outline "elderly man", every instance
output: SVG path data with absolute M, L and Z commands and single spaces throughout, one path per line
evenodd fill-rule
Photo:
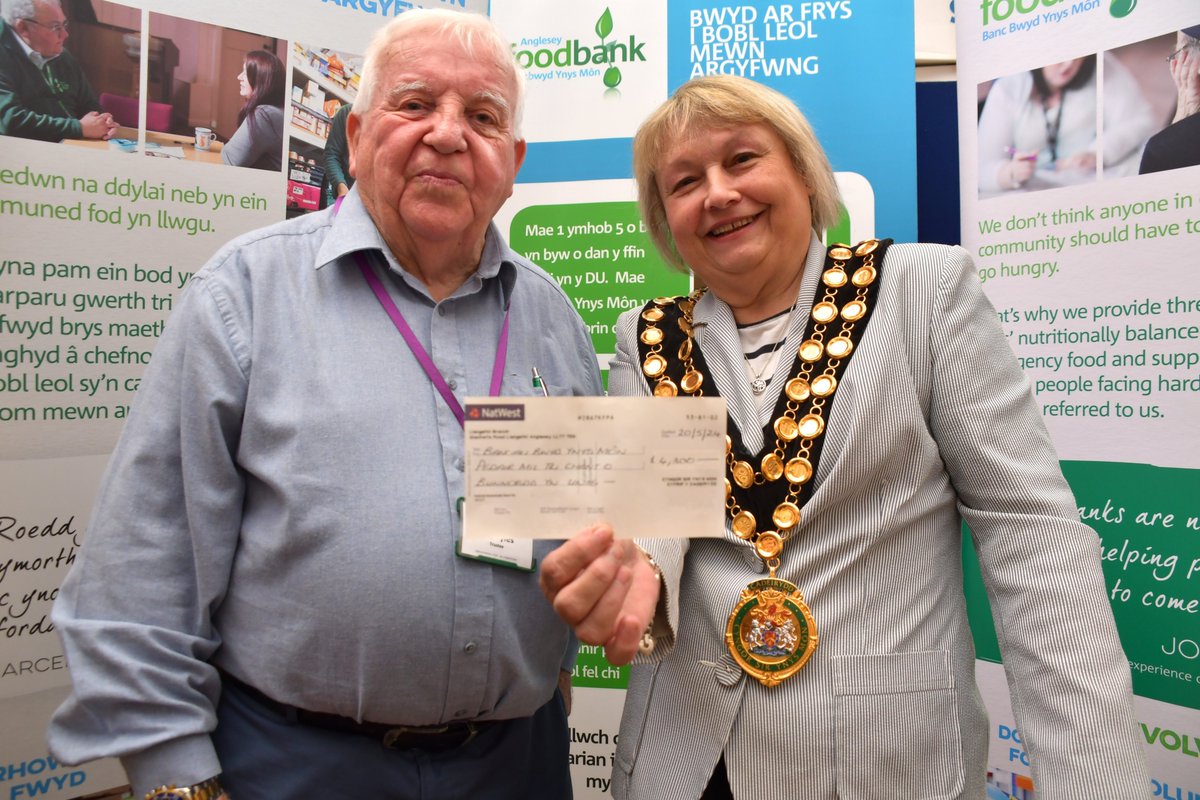
M 1139 168 L 1141 174 L 1181 168 L 1200 164 L 1200 24 L 1180 30 L 1177 35 L 1176 48 L 1168 58 L 1170 71 L 1177 88 L 1177 105 L 1172 124 L 1150 137 L 1144 148 Z
M 558 798 L 570 796 L 565 700 L 555 687 L 573 663 L 574 642 L 538 589 L 536 565 L 554 543 L 523 552 L 500 543 L 481 560 L 459 538 L 464 477 L 463 396 L 531 394 L 534 367 L 554 394 L 598 394 L 602 388 L 586 328 L 554 280 L 508 248 L 491 219 L 510 194 L 526 148 L 519 131 L 522 85 L 508 43 L 485 17 L 449 11 L 412 11 L 381 29 L 366 54 L 362 91 L 347 125 L 355 187 L 339 206 L 252 233 L 223 248 L 188 284 L 157 348 L 100 493 L 81 558 L 65 583 L 53 617 L 65 643 L 75 688 L 49 727 L 50 751 L 66 762 L 120 755 L 138 798 L 180 797 L 165 785 L 190 786 L 184 797 L 286 798 Z
M 3 30 L 0 34 L 0 134 L 55 142 L 68 138 L 110 139 L 118 127 L 111 115 L 103 112 L 79 64 L 65 48 L 69 26 L 59 0 L 3 0 Z

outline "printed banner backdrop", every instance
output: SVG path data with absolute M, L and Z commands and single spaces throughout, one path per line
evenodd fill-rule
M 1168 63 L 1180 28 L 1200 24 L 1200 9 L 1193 0 L 1104 0 L 984 1 L 957 9 L 963 243 L 976 254 L 979 274 L 1035 389 L 1084 519 L 1098 532 L 1111 603 L 1131 667 L 1141 729 L 1151 767 L 1153 796 L 1178 800 L 1200 796 L 1200 505 L 1200 437 L 1200 296 L 1195 253 L 1200 240 L 1200 136 L 1176 137 L 1187 114 Z M 989 612 L 973 556 L 965 553 L 982 684 L 993 722 L 991 760 L 995 797 L 1035 798 L 1029 761 L 1014 721 Z
M 638 217 L 631 173 L 630 141 L 640 121 L 689 76 L 718 72 L 751 76 L 790 95 L 810 117 L 834 164 L 846 211 L 827 239 L 852 242 L 878 233 L 903 241 L 915 238 L 913 8 L 885 0 L 762 2 L 590 0 L 567 4 L 536 0 L 278 0 L 252 5 L 225 0 L 186 6 L 167 0 L 91 1 L 92 15 L 72 16 L 68 49 L 121 127 L 113 141 L 42 141 L 29 131 L 4 136 L 0 172 L 0 472 L 0 749 L 0 797 L 76 798 L 123 784 L 123 774 L 112 760 L 69 768 L 48 757 L 43 738 L 45 723 L 67 690 L 66 664 L 48 613 L 82 541 L 99 479 L 179 289 L 222 243 L 247 230 L 326 207 L 335 163 L 326 145 L 338 108 L 356 97 L 361 56 L 374 30 L 414 5 L 492 14 L 509 37 L 529 79 L 524 131 L 531 144 L 513 196 L 496 220 L 513 245 L 553 273 L 590 326 L 602 367 L 614 352 L 612 325 L 620 312 L 655 296 L 689 291 L 689 277 L 663 268 Z M 571 753 L 577 798 L 606 797 L 627 669 L 612 667 L 598 648 L 582 648 L 576 673 Z M 237 129 L 238 75 L 250 50 L 263 50 L 279 61 L 287 77 L 284 136 L 268 163 L 229 165 L 224 148 Z
M 915 0 L 915 16 L 916 24 L 915 33 L 916 61 L 917 65 L 936 64 L 953 64 L 956 58 L 955 45 L 956 34 L 954 0 Z

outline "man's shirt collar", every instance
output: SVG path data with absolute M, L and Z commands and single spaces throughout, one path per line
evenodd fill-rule
M 43 69 L 45 65 L 57 57 L 57 55 L 48 58 L 32 48 L 19 34 L 13 26 L 12 31 L 14 37 L 32 63 L 37 67 L 39 71 Z
M 356 186 L 345 196 L 327 234 L 318 251 L 314 267 L 319 269 L 357 251 L 378 251 L 386 261 L 390 269 L 415 290 L 427 295 L 429 291 L 396 260 L 361 200 Z M 511 253 L 494 223 L 489 223 L 479 264 L 476 271 L 456 293 L 475 290 L 486 280 L 500 276 L 506 303 L 515 279 Z

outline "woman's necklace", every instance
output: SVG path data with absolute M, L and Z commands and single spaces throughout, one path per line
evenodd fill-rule
M 1050 98 L 1043 99 L 1043 109 L 1047 144 L 1050 154 L 1050 161 L 1054 164 L 1058 159 L 1058 140 L 1065 98 L 1065 92 L 1058 96 L 1058 101 L 1054 111 L 1053 120 L 1051 116 L 1051 107 L 1047 104 Z
M 750 359 L 743 354 L 751 377 L 750 385 L 754 396 L 762 396 L 766 390 L 768 383 L 763 376 L 775 368 L 777 351 L 787 337 L 799 298 L 797 297 L 790 309 L 780 337 L 776 339 L 775 343 L 763 361 L 763 366 L 756 372 L 750 364 Z

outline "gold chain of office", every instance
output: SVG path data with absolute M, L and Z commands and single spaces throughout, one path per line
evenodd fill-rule
M 725 501 L 735 535 L 751 544 L 774 578 L 786 539 L 796 530 L 801 520 L 801 506 L 811 492 L 809 485 L 826 425 L 827 410 L 870 312 L 871 290 L 879 278 L 875 260 L 891 242 L 871 239 L 854 246 L 838 245 L 829 248 L 821 281 L 823 289 L 812 308 L 806 336 L 797 349 L 793 376 L 787 381 L 771 427 L 776 440 L 755 467 L 748 457 L 738 457 L 732 436 L 726 435 L 726 462 Z M 700 289 L 687 296 L 653 299 L 642 311 L 639 327 L 643 374 L 652 382 L 653 395 L 661 397 L 704 396 L 703 359 L 694 343 L 693 309 L 705 290 Z M 774 485 L 786 477 L 786 492 L 771 514 L 772 529 L 761 529 L 753 513 L 743 506 L 744 492 Z M 675 350 L 676 362 L 664 350 L 669 338 L 659 324 L 674 316 L 684 337 Z M 736 431 L 731 421 L 728 430 Z

